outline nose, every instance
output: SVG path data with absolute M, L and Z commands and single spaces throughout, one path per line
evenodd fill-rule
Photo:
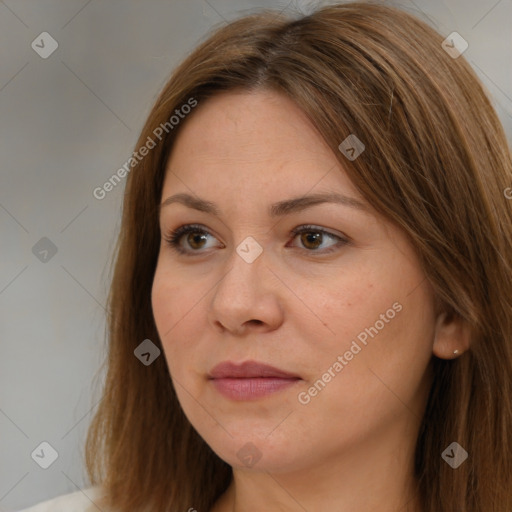
M 211 301 L 208 314 L 210 322 L 216 328 L 239 336 L 254 331 L 263 332 L 275 330 L 283 323 L 283 316 L 282 285 L 275 275 L 268 267 L 264 251 L 254 262 L 248 263 L 234 250 L 227 263 L 227 268 L 215 289 Z

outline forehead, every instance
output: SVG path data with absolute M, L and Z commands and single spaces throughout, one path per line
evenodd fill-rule
M 219 189 L 238 190 L 241 194 L 251 190 L 253 194 L 262 191 L 268 193 L 273 188 L 291 188 L 297 194 L 304 194 L 318 184 L 324 188 L 343 188 L 345 193 L 356 192 L 337 158 L 302 110 L 289 98 L 274 91 L 263 90 L 254 92 L 225 92 L 200 103 L 186 121 L 178 134 L 168 161 L 164 190 L 190 187 L 194 193 L 198 188 L 214 192 Z

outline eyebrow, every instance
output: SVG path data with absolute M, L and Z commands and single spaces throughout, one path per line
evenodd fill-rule
M 368 207 L 363 203 L 354 198 L 337 193 L 331 192 L 327 193 L 318 193 L 305 196 L 288 199 L 272 204 L 269 209 L 268 214 L 271 218 L 279 217 L 304 210 L 313 206 L 325 203 L 335 203 L 339 204 L 360 210 L 368 211 Z M 159 213 L 163 207 L 175 203 L 179 203 L 196 210 L 214 215 L 220 217 L 220 212 L 218 208 L 214 203 L 186 193 L 179 193 L 169 197 L 158 206 Z

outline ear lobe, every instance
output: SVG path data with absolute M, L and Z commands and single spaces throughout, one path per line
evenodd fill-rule
M 442 359 L 454 359 L 469 349 L 470 343 L 470 330 L 466 321 L 462 319 L 459 315 L 453 312 L 447 313 L 446 311 L 439 314 L 436 319 L 433 343 L 433 351 L 434 355 Z M 453 352 L 457 350 L 457 354 Z

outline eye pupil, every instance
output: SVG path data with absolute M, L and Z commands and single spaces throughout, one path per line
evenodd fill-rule
M 322 234 L 320 233 L 308 232 L 304 232 L 301 236 L 301 240 L 304 245 L 309 248 L 317 248 L 321 243 Z M 312 247 L 307 244 L 312 243 Z
M 201 248 L 203 244 L 200 243 L 206 241 L 206 233 L 190 232 L 187 238 L 189 243 L 191 247 L 196 248 Z M 198 242 L 198 245 L 196 245 L 196 242 Z

